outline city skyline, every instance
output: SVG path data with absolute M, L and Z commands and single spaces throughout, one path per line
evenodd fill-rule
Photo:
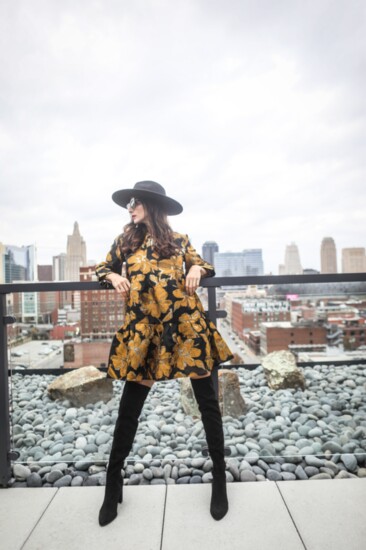
M 112 202 L 111 193 L 145 179 L 159 181 L 169 194 L 184 205 L 183 215 L 170 218 L 174 230 L 189 234 L 193 245 L 200 251 L 204 241 L 215 240 L 223 251 L 262 248 L 266 272 L 277 273 L 286 245 L 295 240 L 300 251 L 302 267 L 320 270 L 319 247 L 323 236 L 332 235 L 338 248 L 365 247 L 366 169 L 364 159 L 366 98 L 363 67 L 366 26 L 363 3 L 346 3 L 342 0 L 305 3 L 300 0 L 258 3 L 247 0 L 226 4 L 204 0 L 188 0 L 181 4 L 148 0 L 119 2 L 90 2 L 87 11 L 81 2 L 3 1 L 0 7 L 0 74 L 2 121 L 0 135 L 0 196 L 1 242 L 37 244 L 39 263 L 48 263 L 65 248 L 65 236 L 77 218 L 89 248 L 89 258 L 100 261 L 128 219 L 127 213 Z
M 64 275 L 60 278 L 58 272 L 59 268 L 57 262 L 60 258 L 64 258 L 63 262 L 66 262 L 67 253 L 61 250 L 47 261 L 40 262 L 37 246 L 35 250 L 36 265 L 41 266 L 49 265 L 53 267 L 53 271 L 55 271 L 55 280 L 70 280 Z M 296 248 L 296 252 L 300 257 L 302 270 L 311 269 L 315 269 L 322 273 L 321 268 L 322 253 L 324 241 L 331 240 L 334 245 L 336 244 L 332 237 L 327 236 L 322 239 L 319 244 L 319 252 L 317 260 L 319 268 L 304 266 L 301 260 L 301 251 L 295 242 L 285 245 L 283 253 L 285 260 L 289 249 Z M 242 255 L 249 252 L 258 252 L 262 257 L 264 269 L 263 274 L 269 274 L 271 271 L 266 269 L 265 255 L 263 253 L 263 249 L 242 249 L 238 250 L 222 251 L 220 243 L 211 240 L 203 243 L 203 247 L 207 244 L 213 244 L 218 245 L 220 252 L 215 252 L 218 256 L 233 255 Z M 356 247 L 352 246 L 339 249 L 339 247 L 335 246 L 335 251 L 337 258 L 337 262 L 340 266 L 339 273 L 343 273 L 342 264 L 344 261 L 344 254 L 349 254 L 351 253 L 359 255 L 362 248 L 365 252 L 365 247 Z M 77 235 L 77 240 L 85 251 L 87 244 L 86 240 L 80 234 L 79 224 L 76 220 L 73 225 L 73 236 Z M 272 275 L 283 274 L 290 274 L 293 272 L 291 267 L 286 269 L 284 263 L 277 263 L 277 270 L 272 271 Z M 18 244 L 5 244 L 0 239 L 0 257 L 1 255 L 1 246 L 5 247 L 13 246 L 11 247 L 25 248 L 36 245 Z M 84 265 L 91 265 L 94 261 L 97 263 L 105 257 L 99 259 L 87 257 L 85 262 L 85 258 L 80 262 Z M 64 248 L 67 250 L 70 240 L 70 235 L 66 235 L 65 240 L 66 244 Z M 199 253 L 204 257 L 204 250 L 196 247 Z M 366 271 L 366 256 L 364 260 L 365 269 Z M 361 266 L 358 260 L 357 267 Z M 220 271 L 219 275 L 224 276 Z

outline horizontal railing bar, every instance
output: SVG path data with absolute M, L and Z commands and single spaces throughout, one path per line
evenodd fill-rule
M 206 278 L 201 281 L 201 287 L 207 287 L 236 286 L 257 285 L 293 284 L 304 283 L 322 283 L 353 282 L 366 282 L 366 273 L 340 273 L 338 274 L 320 274 L 298 275 L 274 275 L 252 276 L 228 277 L 218 277 Z M 17 292 L 66 291 L 79 290 L 101 290 L 100 282 L 94 281 L 89 282 L 75 281 L 60 281 L 56 282 L 29 282 L 0 284 L 0 294 L 5 294 Z
M 254 276 L 232 277 L 216 277 L 204 279 L 202 282 L 202 286 L 225 286 L 260 285 L 290 284 L 307 283 L 319 283 L 342 282 L 366 282 L 366 273 L 341 273 L 337 274 L 320 274 L 298 275 L 272 275 Z
M 58 376 L 78 369 L 81 367 L 65 368 L 31 368 L 19 370 L 15 368 L 13 369 L 9 368 L 9 375 L 19 374 L 24 375 L 56 375 Z M 366 359 L 353 359 L 351 360 L 323 361 L 320 360 L 315 362 L 311 361 L 305 362 L 297 362 L 296 364 L 298 368 L 321 366 L 337 367 L 357 365 L 362 364 L 366 364 Z M 224 370 L 231 369 L 243 368 L 247 370 L 253 370 L 261 366 L 261 362 L 257 363 L 239 364 L 224 364 L 220 365 L 219 370 L 224 369 Z M 95 367 L 102 372 L 107 372 L 107 367 Z

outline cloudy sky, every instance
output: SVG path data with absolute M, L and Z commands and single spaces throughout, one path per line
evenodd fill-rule
M 37 243 L 39 263 L 51 263 L 52 256 L 64 251 L 75 220 L 79 222 L 90 259 L 100 260 L 129 217 L 109 198 L 114 190 L 132 186 L 138 180 L 152 179 L 161 183 L 170 195 L 184 204 L 184 214 L 170 220 L 176 230 L 188 233 L 199 250 L 204 240 L 216 240 L 223 252 L 262 247 L 266 272 L 278 273 L 278 264 L 283 262 L 285 246 L 293 241 L 298 244 L 303 267 L 320 268 L 319 247 L 323 236 L 334 237 L 339 254 L 342 247 L 366 245 L 365 213 L 366 197 L 366 47 L 365 1 L 361 0 L 65 0 L 1 0 L 0 15 L 0 243 L 22 245 Z

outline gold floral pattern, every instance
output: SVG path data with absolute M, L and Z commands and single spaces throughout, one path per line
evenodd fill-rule
M 142 379 L 163 380 L 184 377 L 197 377 L 209 373 L 215 365 L 229 360 L 232 356 L 231 352 L 214 325 L 206 316 L 197 294 L 190 296 L 185 292 L 185 274 L 193 264 L 201 266 L 206 270 L 208 276 L 214 276 L 214 268 L 202 259 L 191 244 L 187 235 L 174 233 L 174 238 L 180 252 L 168 259 L 160 259 L 154 250 L 151 238 L 147 235 L 141 247 L 135 252 L 124 257 L 121 248 L 123 234 L 116 238 L 104 262 L 97 265 L 96 274 L 101 282 L 109 272 L 121 273 L 123 263 L 126 263 L 127 273 L 131 286 L 126 305 L 125 323 L 116 333 L 111 345 L 107 375 L 112 378 L 137 381 Z

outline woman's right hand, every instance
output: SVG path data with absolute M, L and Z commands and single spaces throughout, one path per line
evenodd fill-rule
M 129 293 L 130 287 L 130 281 L 126 278 L 116 273 L 111 273 L 106 276 L 106 279 L 112 284 L 115 289 L 123 298 L 127 298 Z

